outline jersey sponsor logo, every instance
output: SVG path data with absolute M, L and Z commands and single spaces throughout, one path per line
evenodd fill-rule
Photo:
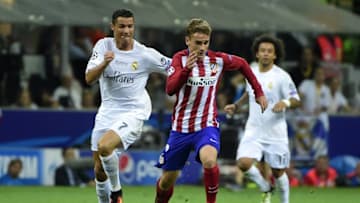
M 169 77 L 170 76 L 174 73 L 175 73 L 175 69 L 172 65 L 171 67 L 167 69 L 167 73 Z
M 214 86 L 216 83 L 216 77 L 190 77 L 189 79 L 188 77 L 187 84 L 189 86 Z
M 102 73 L 104 78 L 112 80 L 114 82 L 126 84 L 130 84 L 134 83 L 135 78 L 131 75 L 122 74 L 119 72 L 115 71 L 113 75 L 111 74 Z
M 139 62 L 135 61 L 131 64 L 131 66 L 134 71 L 138 69 L 138 63 Z

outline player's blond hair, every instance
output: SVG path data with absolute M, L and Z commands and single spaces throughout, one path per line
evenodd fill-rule
M 193 34 L 198 32 L 203 34 L 210 35 L 212 31 L 210 24 L 207 21 L 200 18 L 194 18 L 192 19 L 191 19 L 186 29 L 186 36 L 191 36 Z

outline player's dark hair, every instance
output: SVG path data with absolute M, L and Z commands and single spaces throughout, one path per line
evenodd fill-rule
M 252 45 L 252 52 L 255 59 L 257 60 L 256 58 L 256 54 L 258 51 L 260 44 L 265 42 L 266 43 L 270 43 L 274 45 L 275 52 L 276 56 L 276 58 L 274 62 L 275 64 L 279 64 L 283 59 L 285 55 L 284 46 L 284 44 L 282 40 L 275 37 L 269 34 L 264 34 L 257 37 L 256 37 Z
M 117 18 L 120 17 L 130 18 L 134 18 L 134 15 L 132 11 L 125 9 L 121 9 L 114 11 L 112 17 L 112 23 L 115 24 Z
M 22 163 L 21 159 L 17 158 L 15 159 L 14 159 L 9 162 L 8 169 L 10 169 L 13 165 L 18 164 L 22 167 L 23 164 Z

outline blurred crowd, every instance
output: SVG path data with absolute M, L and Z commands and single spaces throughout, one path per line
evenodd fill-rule
M 84 72 L 93 46 L 97 40 L 108 35 L 108 32 L 92 27 L 71 27 L 70 42 L 68 47 L 69 63 L 65 65 L 61 64 L 62 50 L 60 27 L 45 27 L 31 28 L 32 34 L 29 41 L 29 35 L 23 36 L 19 34 L 30 27 L 16 25 L 0 24 L 0 60 L 3 67 L 0 72 L 0 106 L 7 107 L 35 109 L 40 108 L 71 109 L 95 109 L 99 103 L 99 94 L 97 85 L 89 86 L 84 81 Z M 327 110 L 330 114 L 346 113 L 359 114 L 360 110 L 360 84 L 351 77 L 354 70 L 358 71 L 360 67 L 360 36 L 316 33 L 273 33 L 283 40 L 286 48 L 286 56 L 281 65 L 290 73 L 298 88 L 304 80 L 317 80 L 330 95 L 327 99 L 329 103 Z M 251 63 L 255 60 L 251 53 L 251 41 L 260 33 L 243 31 L 233 32 L 219 30 L 213 33 L 211 44 L 213 50 L 222 50 L 242 56 Z M 141 28 L 138 40 L 161 51 L 169 57 L 178 50 L 185 48 L 185 44 L 181 43 L 183 34 L 173 31 L 150 28 Z M 163 110 L 170 111 L 174 99 L 165 95 L 164 88 L 166 75 L 154 74 L 149 79 L 147 87 L 152 98 L 155 111 Z M 230 74 L 224 74 L 225 80 L 220 86 L 218 98 L 219 110 L 226 104 L 234 100 L 242 83 L 238 75 Z M 35 56 L 40 59 L 40 63 L 34 63 L 25 56 Z M 320 79 L 316 77 L 316 69 L 322 69 L 324 76 Z

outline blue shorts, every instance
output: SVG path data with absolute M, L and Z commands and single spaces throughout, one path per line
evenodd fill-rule
M 192 133 L 180 133 L 175 131 L 171 131 L 167 143 L 160 156 L 156 167 L 161 168 L 165 170 L 171 171 L 176 170 L 180 170 L 184 167 L 189 155 L 192 150 L 195 150 L 196 155 L 196 159 L 200 164 L 199 150 L 205 145 L 210 145 L 216 148 L 219 153 L 220 149 L 220 133 L 219 128 L 213 127 L 207 127 L 199 131 Z

